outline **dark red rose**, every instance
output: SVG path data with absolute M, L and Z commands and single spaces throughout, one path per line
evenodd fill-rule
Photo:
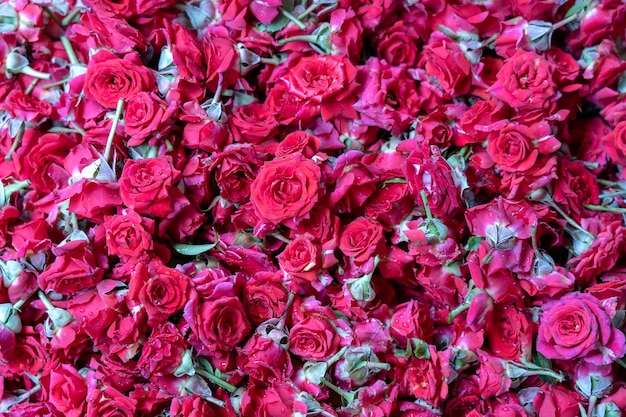
M 289 336 L 290 341 L 290 345 L 289 349 L 293 354 L 298 356 L 304 360 L 321 361 L 327 360 L 337 352 L 339 345 L 339 336 L 336 332 L 334 327 L 328 319 L 322 316 L 314 315 L 306 318 L 296 324 L 291 328 Z
M 524 51 L 520 49 L 510 58 L 506 60 L 497 77 L 497 81 L 489 90 L 493 95 L 518 111 L 546 109 L 561 96 L 556 88 L 554 79 L 555 65 L 536 53 Z
M 583 205 L 589 205 L 599 204 L 599 189 L 596 181 L 596 177 L 586 168 L 582 162 L 574 162 L 564 158 L 558 160 L 558 166 L 557 171 L 558 175 L 557 179 L 553 182 L 553 194 L 554 200 L 560 204 L 567 212 L 572 214 L 575 218 L 579 218 L 585 209 Z
M 293 371 L 290 356 L 286 348 L 288 340 L 284 335 L 285 343 L 281 347 L 280 340 L 276 341 L 264 334 L 254 334 L 248 341 L 243 348 L 239 349 L 239 354 L 237 358 L 238 367 L 252 378 L 265 383 L 276 379 L 281 380 L 289 375 Z
M 90 58 L 85 78 L 84 92 L 87 98 L 94 100 L 106 108 L 116 108 L 119 99 L 128 100 L 140 92 L 152 92 L 155 87 L 155 79 L 149 69 L 143 66 L 137 54 L 128 54 L 122 59 L 105 50 L 101 50 Z
M 222 296 L 221 298 L 212 300 L 205 301 L 198 305 L 197 301 L 192 301 L 187 304 L 184 316 L 202 345 L 205 348 L 210 352 L 221 351 L 229 351 L 238 345 L 247 336 L 251 329 L 244 307 L 239 298 L 232 296 Z
M 119 180 L 121 197 L 124 204 L 128 207 L 133 209 L 140 214 L 155 217 L 166 217 L 172 210 L 172 190 L 178 179 L 179 172 L 173 167 L 169 158 L 161 156 L 161 157 L 126 161 Z
M 316 54 L 301 59 L 293 66 L 283 79 L 289 88 L 289 92 L 299 98 L 321 106 L 321 112 L 323 120 L 329 120 L 340 114 L 344 117 L 357 116 L 352 107 L 352 96 L 358 86 L 356 82 L 357 70 L 347 57 L 337 57 L 330 55 L 320 55 Z
M 252 146 L 247 146 L 234 146 L 217 155 L 211 167 L 215 172 L 215 179 L 221 191 L 221 197 L 231 202 L 238 203 L 242 203 L 247 202 L 250 198 L 250 186 L 257 174 L 262 162 Z
M 416 65 L 419 51 L 418 47 L 421 43 L 419 35 L 415 27 L 402 20 L 397 22 L 387 30 L 382 36 L 377 48 L 378 56 L 384 59 L 390 64 L 394 66 L 407 66 L 412 67 Z
M 160 137 L 166 134 L 168 130 L 166 123 L 176 110 L 174 106 L 169 105 L 159 98 L 156 94 L 152 93 L 140 92 L 130 98 L 126 104 L 124 112 L 124 127 L 126 132 L 131 138 L 128 142 L 128 146 L 137 146 L 150 136 Z
M 164 21 L 165 31 L 168 41 L 168 50 L 172 55 L 172 59 L 178 70 L 179 75 L 182 79 L 194 82 L 205 81 L 206 61 L 202 52 L 202 47 L 195 34 L 185 27 L 177 23 L 171 24 L 167 21 Z
M 278 124 L 273 115 L 265 104 L 254 102 L 249 104 L 236 107 L 233 111 L 232 117 L 229 117 L 228 122 L 235 141 L 242 143 L 260 144 L 277 133 Z
M 143 377 L 147 379 L 151 376 L 163 376 L 175 374 L 176 369 L 180 366 L 183 361 L 183 357 L 189 346 L 184 337 L 180 333 L 174 324 L 169 322 L 165 322 L 158 325 L 152 332 L 149 338 L 143 345 L 140 358 L 137 365 Z
M 275 156 L 278 158 L 299 152 L 306 158 L 311 158 L 317 154 L 320 148 L 320 139 L 314 135 L 307 132 L 297 131 L 289 134 L 281 141 L 276 150 Z
M 57 256 L 53 262 L 38 276 L 38 282 L 40 287 L 45 291 L 54 291 L 60 294 L 73 294 L 86 289 L 93 287 L 103 278 L 104 272 L 100 265 L 96 255 L 89 249 L 87 241 L 73 241 L 52 250 Z
M 288 293 L 286 289 L 282 284 L 283 279 L 279 274 L 268 272 L 259 272 L 246 282 L 243 293 L 243 301 L 252 323 L 257 325 L 267 320 L 280 317 L 284 311 L 288 297 Z
M 486 320 L 486 338 L 487 344 L 492 353 L 498 357 L 507 360 L 518 360 L 522 354 L 529 352 L 532 347 L 533 338 L 535 327 L 533 323 L 529 321 L 525 314 L 520 311 L 512 305 L 506 306 L 502 306 L 498 304 L 494 309 L 492 315 L 489 320 Z
M 435 78 L 445 93 L 454 96 L 465 94 L 469 91 L 471 80 L 471 65 L 458 43 L 452 40 L 439 32 L 435 32 L 431 36 L 423 51 L 421 63 L 424 67 L 427 74 Z
M 150 222 L 140 216 L 132 210 L 128 210 L 125 214 L 111 216 L 105 219 L 104 225 L 106 232 L 106 242 L 109 255 L 116 255 L 122 258 L 142 258 L 145 254 L 153 249 L 153 240 L 151 232 L 154 229 Z
M 389 183 L 380 188 L 367 202 L 365 209 L 366 215 L 372 219 L 379 221 L 388 225 L 397 225 L 414 209 L 414 200 L 410 195 L 408 185 L 399 183 Z
M 285 248 L 283 252 L 278 256 L 278 260 L 281 267 L 286 274 L 300 282 L 311 282 L 316 280 L 319 271 L 321 267 L 321 261 L 322 257 L 320 248 L 307 237 L 298 237 L 290 242 Z
M 52 114 L 52 106 L 47 101 L 38 99 L 17 89 L 11 91 L 4 99 L 0 107 L 10 113 L 12 117 L 34 124 L 38 124 L 46 120 Z
M 67 364 L 62 364 L 50 372 L 49 393 L 49 403 L 65 416 L 70 417 L 79 417 L 83 415 L 86 403 L 87 389 L 85 378 L 79 374 L 75 368 Z
M 180 312 L 187 303 L 191 295 L 191 283 L 189 278 L 177 270 L 163 265 L 160 261 L 154 260 L 149 264 L 147 268 L 143 264 L 139 264 L 132 275 L 129 287 L 129 298 L 133 300 L 137 300 L 146 311 L 148 316 L 148 325 L 153 326 L 165 320 L 175 313 Z
M 228 31 L 225 27 L 215 25 L 211 26 L 203 40 L 204 54 L 207 65 L 206 71 L 208 87 L 211 91 L 215 91 L 221 82 L 223 89 L 232 86 L 238 79 L 240 75 L 239 70 L 240 67 L 239 54 L 235 48 L 235 44 L 232 39 Z
M 270 417 L 289 417 L 299 412 L 307 413 L 307 408 L 304 403 L 295 401 L 297 392 L 294 387 L 282 381 L 276 381 L 268 386 L 262 385 L 249 384 L 242 396 L 240 406 L 240 410 L 241 416 Z M 300 403 L 300 409 L 294 408 Z
M 136 415 L 135 413 L 137 405 L 137 401 L 123 394 L 117 390 L 111 387 L 101 389 L 94 389 L 87 398 L 87 417 L 132 417 Z
M 345 255 L 350 257 L 356 262 L 362 263 L 376 255 L 380 255 L 384 249 L 385 243 L 383 232 L 383 228 L 381 224 L 366 217 L 359 217 L 347 225 L 341 232 L 339 243 L 339 248 Z
M 320 169 L 315 163 L 297 154 L 290 157 L 266 162 L 251 186 L 251 201 L 257 214 L 263 221 L 276 224 L 286 221 L 296 221 L 307 217 L 309 212 L 317 201 L 321 175 Z

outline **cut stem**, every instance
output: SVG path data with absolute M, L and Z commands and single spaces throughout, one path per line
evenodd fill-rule
M 12 155 L 17 149 L 25 132 L 25 127 L 24 123 L 22 123 L 19 128 L 18 132 L 12 143 L 11 147 L 7 153 L 5 157 L 5 161 L 9 161 L 12 159 Z
M 584 207 L 595 211 L 613 212 L 618 213 L 626 213 L 626 208 L 606 207 L 607 206 L 593 205 L 589 205 L 585 204 Z
M 108 164 L 109 160 L 111 151 L 114 138 L 119 121 L 121 117 L 123 108 L 124 101 L 121 97 L 118 101 L 114 118 L 113 119 L 111 129 L 108 136 L 106 145 L 103 156 L 104 159 Z
M 70 41 L 67 37 L 63 36 L 62 35 L 60 39 L 67 54 L 70 62 L 73 65 L 77 65 L 80 63 L 79 62 L 72 46 Z
M 297 25 L 300 29 L 304 30 L 306 29 L 306 25 L 295 16 L 283 8 L 279 8 L 279 9 L 282 15 L 286 17 L 291 21 Z
M 308 7 L 304 12 L 297 17 L 298 20 L 303 21 L 301 20 L 307 17 L 320 6 L 323 5 L 320 3 L 314 3 Z
M 62 20 L 62 25 L 65 26 L 66 26 L 72 22 L 73 20 L 81 11 L 79 8 L 77 8 L 73 10 Z
M 48 311 L 49 310 L 56 308 L 55 307 L 41 290 L 37 292 L 39 293 L 38 294 L 39 298 L 42 302 Z
M 448 324 L 451 324 L 454 318 L 455 318 L 461 313 L 469 309 L 471 303 L 465 302 L 461 304 L 456 308 L 449 313 L 447 320 Z
M 330 382 L 326 379 L 327 378 L 322 377 L 321 382 L 330 389 L 342 397 L 348 404 L 352 402 L 354 398 L 354 393 L 351 393 L 344 390 Z
M 626 195 L 626 190 L 621 190 L 623 191 L 619 191 L 608 193 L 600 194 L 599 197 L 602 198 L 614 197 L 617 196 Z
M 196 373 L 207 378 L 211 382 L 217 385 L 231 393 L 235 392 L 237 388 L 233 385 L 214 375 L 214 374 L 203 369 L 196 369 Z
M 562 216 L 571 226 L 580 231 L 586 234 L 594 239 L 596 238 L 593 234 L 589 232 L 581 226 L 573 219 L 562 210 L 558 205 L 558 204 L 552 201 L 549 201 L 550 206 Z
M 38 83 L 40 79 L 36 78 L 35 78 L 27 88 L 24 92 L 27 95 L 31 94 L 35 88 Z
M 425 190 L 420 190 L 420 193 L 421 197 L 424 207 L 426 215 L 428 220 L 432 220 L 433 218 L 432 213 L 430 209 L 427 197 Z
M 69 77 L 65 78 L 51 83 L 43 84 L 41 87 L 45 89 L 61 85 L 63 85 L 72 79 Z
M 52 75 L 48 73 L 44 73 L 40 71 L 36 70 L 29 66 L 26 66 L 22 68 L 17 72 L 19 73 L 36 78 L 47 80 L 51 79 Z

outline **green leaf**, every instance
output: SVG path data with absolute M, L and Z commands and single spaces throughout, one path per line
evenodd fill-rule
M 212 249 L 216 246 L 216 243 L 212 243 L 210 244 L 197 245 L 185 244 L 174 244 L 174 249 L 179 253 L 186 256 L 193 256 L 201 254 L 206 252 Z
M 568 10 L 568 11 L 564 17 L 567 18 L 575 14 L 576 14 L 589 5 L 590 1 L 589 0 L 585 0 L 585 1 L 578 2 Z

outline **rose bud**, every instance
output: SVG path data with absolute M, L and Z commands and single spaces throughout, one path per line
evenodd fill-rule
M 21 300 L 14 304 L 7 303 L 0 304 L 0 340 L 1 344 L 0 355 L 6 359 L 10 358 L 16 346 L 16 334 L 22 332 L 22 322 L 18 312 L 20 308 L 27 300 Z
M 389 364 L 380 362 L 370 345 L 364 345 L 362 346 L 354 346 L 348 348 L 337 363 L 334 374 L 337 379 L 344 382 L 351 387 L 357 387 L 365 385 L 374 375 L 384 370 L 387 371 L 391 368 Z

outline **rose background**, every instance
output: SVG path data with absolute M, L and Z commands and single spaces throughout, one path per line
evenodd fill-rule
M 620 417 L 626 408 L 626 202 L 626 48 L 626 4 L 618 0 L 187 0 L 14 0 L 0 2 L 0 203 L 0 414 L 9 416 L 430 417 Z

